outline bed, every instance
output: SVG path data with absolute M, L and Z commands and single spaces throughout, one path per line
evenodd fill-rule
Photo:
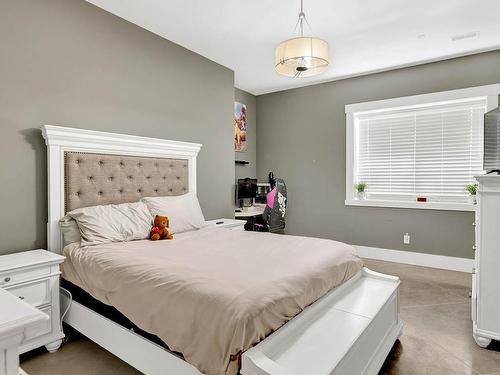
M 401 331 L 398 301 L 399 280 L 395 277 L 379 274 L 363 268 L 352 247 L 335 241 L 260 233 L 249 233 L 209 227 L 180 236 L 173 241 L 135 241 L 82 248 L 76 244 L 63 248 L 68 260 L 63 267 L 63 276 L 102 302 L 113 306 L 140 328 L 159 337 L 160 343 L 76 301 L 72 302 L 63 320 L 72 327 L 146 374 L 235 374 L 239 372 L 245 375 L 286 374 L 376 374 Z M 196 144 L 45 125 L 42 130 L 48 149 L 49 202 L 48 245 L 50 251 L 62 253 L 63 247 L 58 222 L 70 209 L 104 204 L 130 202 L 146 196 L 177 195 L 196 192 L 196 157 L 202 145 Z M 153 291 L 149 285 L 152 277 L 158 281 Z M 61 295 L 63 305 L 70 303 L 66 296 Z

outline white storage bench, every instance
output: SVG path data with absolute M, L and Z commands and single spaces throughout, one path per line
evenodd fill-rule
M 380 274 L 364 268 L 360 273 L 346 283 L 330 292 L 256 346 L 243 353 L 241 374 L 246 375 L 275 375 L 306 374 L 325 375 L 329 374 L 342 375 L 366 375 L 377 374 L 391 348 L 401 332 L 402 324 L 399 319 L 398 290 L 400 282 L 397 277 Z

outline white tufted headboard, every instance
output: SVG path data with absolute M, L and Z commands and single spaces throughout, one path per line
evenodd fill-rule
M 175 195 L 181 195 L 186 193 L 189 187 L 188 164 L 187 159 L 180 159 L 136 156 L 112 155 L 64 151 L 65 195 L 65 213 L 78 208 L 98 205 L 117 204 L 127 202 L 135 202 L 144 197 Z
M 66 212 L 76 208 L 96 205 L 136 201 L 145 196 L 166 195 L 179 195 L 189 192 L 196 193 L 196 160 L 201 144 L 94 131 L 72 128 L 45 125 L 41 128 L 48 150 L 48 215 L 47 234 L 48 250 L 58 253 L 62 252 L 62 238 L 58 223 L 60 218 L 64 216 Z

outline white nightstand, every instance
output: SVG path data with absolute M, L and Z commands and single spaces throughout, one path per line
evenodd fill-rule
M 239 230 L 244 231 L 244 225 L 248 222 L 245 220 L 229 219 L 225 218 L 222 218 L 218 219 L 205 221 L 207 226 L 216 227 L 220 227 L 227 228 L 233 230 Z
M 10 292 L 18 298 L 35 307 L 49 316 L 43 328 L 39 330 L 35 336 L 24 342 L 20 348 L 19 354 L 44 345 L 49 352 L 55 352 L 61 344 L 64 336 L 61 326 L 59 292 L 59 280 L 60 274 L 59 265 L 65 260 L 63 256 L 43 250 L 34 250 L 1 256 L 0 257 L 0 287 Z

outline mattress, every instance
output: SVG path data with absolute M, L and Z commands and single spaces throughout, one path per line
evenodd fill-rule
M 136 241 L 81 247 L 78 243 L 64 247 L 66 259 L 62 266 L 63 277 L 84 290 L 98 300 L 114 307 L 142 330 L 157 336 L 173 351 L 178 352 L 201 372 L 209 375 L 238 374 L 240 354 L 277 329 L 333 288 L 348 280 L 362 269 L 362 262 L 352 247 L 343 243 L 322 239 L 254 232 L 233 231 L 223 228 L 205 228 L 179 235 L 172 241 Z

